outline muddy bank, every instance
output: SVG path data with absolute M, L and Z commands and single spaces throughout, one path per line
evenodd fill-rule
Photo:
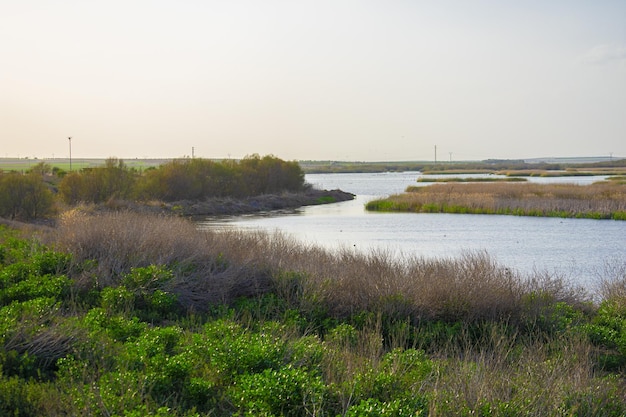
M 129 211 L 148 214 L 155 214 L 176 215 L 189 217 L 208 216 L 237 215 L 276 210 L 295 209 L 303 206 L 325 204 L 353 200 L 356 195 L 339 190 L 323 190 L 312 189 L 299 193 L 291 193 L 273 194 L 242 198 L 210 198 L 200 201 L 187 200 L 172 202 L 141 202 L 113 199 L 101 204 L 84 204 L 73 208 L 81 211 L 94 214 L 99 212 L 116 211 Z M 56 226 L 57 217 L 35 219 L 26 223 L 18 221 L 0 218 L 0 225 L 16 228 L 47 228 Z
M 231 198 L 211 198 L 201 201 L 181 201 L 163 204 L 171 211 L 186 216 L 238 215 L 266 211 L 298 208 L 303 206 L 325 204 L 351 200 L 355 198 L 354 194 L 349 193 L 338 190 L 318 190 L 312 189 L 305 192 L 299 193 L 290 193 L 263 195 L 239 199 Z
M 323 190 L 312 189 L 299 193 L 292 193 L 272 194 L 241 198 L 224 197 L 220 198 L 208 198 L 204 200 L 185 200 L 173 202 L 149 202 L 145 203 L 115 200 L 93 207 L 87 211 L 126 210 L 143 213 L 172 214 L 189 217 L 231 215 L 237 215 L 276 210 L 295 209 L 303 206 L 325 204 L 350 200 L 354 199 L 356 195 L 339 190 Z

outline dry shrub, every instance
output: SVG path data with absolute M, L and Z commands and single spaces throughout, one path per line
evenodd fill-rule
M 96 260 L 98 267 L 98 273 L 102 285 L 108 285 L 121 274 L 129 272 L 131 268 L 147 266 L 152 264 L 160 265 L 186 264 L 200 261 L 204 254 L 199 250 L 204 242 L 198 241 L 193 225 L 185 220 L 173 217 L 161 217 L 135 214 L 130 212 L 110 212 L 91 214 L 75 210 L 66 213 L 60 218 L 55 238 L 57 246 L 72 253 L 76 261 Z
M 13 337 L 5 343 L 4 348 L 8 351 L 14 350 L 21 354 L 26 353 L 30 356 L 35 357 L 39 363 L 38 366 L 42 369 L 47 369 L 53 366 L 59 358 L 65 357 L 68 354 L 73 351 L 75 342 L 79 337 L 78 330 L 73 329 L 61 328 L 58 324 L 53 324 L 32 335 L 28 335 L 21 331 L 16 334 L 12 335 Z
M 445 347 L 436 355 L 448 358 L 445 371 L 435 374 L 439 376 L 434 385 L 434 392 L 431 412 L 435 415 L 464 415 L 493 407 L 506 403 L 515 416 L 518 412 L 527 415 L 562 415 L 563 407 L 567 402 L 572 409 L 580 408 L 595 415 L 605 415 L 601 412 L 608 403 L 615 402 L 616 386 L 623 388 L 624 384 L 602 378 L 595 369 L 594 349 L 584 337 L 558 336 L 550 342 L 538 341 L 520 345 L 513 340 L 514 336 L 504 336 L 495 329 L 494 343 L 468 342 L 464 347 Z M 448 400 L 456 406 L 456 410 L 446 409 Z M 458 410 L 459 406 L 464 406 L 465 412 Z
M 162 265 L 172 268 L 175 276 L 172 280 L 163 283 L 163 289 L 176 293 L 181 304 L 189 308 L 204 310 L 210 303 L 227 302 L 240 296 L 252 296 L 268 291 L 271 287 L 270 277 L 263 265 L 253 263 L 258 259 L 247 256 L 241 245 L 245 246 L 250 239 L 240 235 L 225 237 L 218 233 L 205 233 L 198 231 L 193 223 L 187 220 L 171 216 L 143 215 L 130 212 L 107 212 L 91 214 L 79 211 L 71 211 L 62 216 L 53 239 L 58 248 L 71 252 L 74 260 L 79 266 L 86 261 L 95 261 L 95 268 L 82 275 L 83 285 L 112 286 L 118 285 L 123 276 L 134 268 L 152 265 Z
M 389 316 L 403 319 L 410 318 L 416 321 L 423 319 L 472 320 L 509 318 L 519 309 L 523 291 L 520 278 L 507 269 L 499 266 L 484 252 L 468 253 L 457 259 L 425 259 L 421 258 L 393 259 L 390 253 L 379 251 L 362 254 L 344 249 L 333 256 L 327 255 L 322 267 L 309 271 L 309 279 L 316 281 L 317 287 L 326 288 L 323 297 L 335 315 L 348 316 L 352 313 L 367 310 L 379 311 Z
M 413 296 L 427 318 L 440 318 L 455 320 L 463 318 L 472 320 L 509 318 L 518 311 L 523 290 L 519 277 L 510 270 L 500 266 L 485 252 L 467 252 L 457 259 L 417 260 L 412 265 L 410 277 L 414 283 L 412 287 Z
M 357 252 L 351 248 L 333 252 L 296 242 L 279 234 L 210 231 L 197 229 L 195 224 L 182 218 L 135 214 L 127 212 L 109 212 L 92 215 L 81 212 L 70 212 L 61 218 L 55 237 L 57 246 L 72 253 L 77 263 L 94 259 L 98 265 L 95 272 L 98 285 L 116 285 L 122 276 L 133 268 L 151 265 L 166 265 L 174 270 L 175 279 L 165 284 L 167 290 L 176 292 L 181 303 L 186 307 L 201 309 L 214 302 L 229 302 L 238 297 L 259 295 L 269 291 L 276 291 L 290 298 L 298 309 L 317 309 L 321 306 L 336 317 L 345 317 L 364 311 L 379 312 L 394 318 L 458 320 L 515 319 L 520 313 L 524 294 L 535 291 L 551 294 L 554 300 L 575 301 L 578 294 L 569 290 L 565 282 L 546 278 L 525 280 L 516 273 L 499 265 L 485 252 L 468 253 L 456 259 L 397 258 L 385 251 Z
M 598 272 L 598 294 L 601 300 L 608 300 L 617 304 L 626 310 L 626 262 L 616 261 L 607 261 L 604 266 L 603 271 Z

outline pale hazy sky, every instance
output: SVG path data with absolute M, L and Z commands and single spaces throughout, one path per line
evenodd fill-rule
M 190 155 L 194 146 L 196 157 L 241 157 L 250 153 L 273 154 L 284 159 L 363 160 L 432 160 L 436 145 L 439 159 L 521 158 L 559 156 L 626 156 L 626 0 L 447 0 L 431 1 L 409 0 L 178 0 L 72 1 L 0 0 L 0 157 L 69 157 L 68 136 L 72 136 L 72 157 L 177 157 Z

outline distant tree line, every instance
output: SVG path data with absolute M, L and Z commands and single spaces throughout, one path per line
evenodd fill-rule
M 304 174 L 297 162 L 288 162 L 270 155 L 262 157 L 255 154 L 239 161 L 229 160 L 218 162 L 205 159 L 178 159 L 140 173 L 139 171 L 126 167 L 123 161 L 113 158 L 108 159 L 103 167 L 91 168 L 65 175 L 59 185 L 59 193 L 63 201 L 69 204 L 84 202 L 100 203 L 112 198 L 168 201 L 204 199 L 210 197 L 242 197 L 287 191 L 301 191 L 304 187 Z
M 0 174 L 0 217 L 15 219 L 31 219 L 48 215 L 54 212 L 55 192 L 63 203 L 73 205 L 80 203 L 101 203 L 114 199 L 177 201 L 182 200 L 199 200 L 211 197 L 244 197 L 285 192 L 298 192 L 305 188 L 304 173 L 296 161 L 288 162 L 271 155 L 262 156 L 254 154 L 241 160 L 214 161 L 205 159 L 178 159 L 141 172 L 135 168 L 129 168 L 122 159 L 108 158 L 103 166 L 67 173 L 54 172 L 48 164 L 42 162 L 24 174 L 15 172 Z
M 229 160 L 218 162 L 202 159 L 190 159 L 176 160 L 152 169 L 147 170 L 137 183 L 136 191 L 139 198 L 144 199 L 157 199 L 165 201 L 173 201 L 189 199 L 194 200 L 210 197 L 242 197 L 276 193 L 286 191 L 301 191 L 304 187 L 304 173 L 296 161 L 288 162 L 270 155 L 261 157 L 255 154 L 239 161 Z

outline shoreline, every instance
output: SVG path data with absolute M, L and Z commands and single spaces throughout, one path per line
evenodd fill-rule
M 183 200 L 170 202 L 156 201 L 146 202 L 123 200 L 111 200 L 105 203 L 94 205 L 76 206 L 91 212 L 119 211 L 124 210 L 138 213 L 149 214 L 175 215 L 185 217 L 242 215 L 275 210 L 295 209 L 305 206 L 325 204 L 353 200 L 356 196 L 351 193 L 340 190 L 328 190 L 311 189 L 301 192 L 286 192 L 279 194 L 266 194 L 242 198 L 226 197 L 214 197 L 201 200 Z
M 115 211 L 127 211 L 142 214 L 171 215 L 191 218 L 207 216 L 232 216 L 279 210 L 296 209 L 305 206 L 328 204 L 353 200 L 357 195 L 337 189 L 333 190 L 310 189 L 299 193 L 287 192 L 280 194 L 267 194 L 243 198 L 225 197 L 216 197 L 198 201 L 188 200 L 169 202 L 156 201 L 146 202 L 113 199 L 105 203 L 99 204 L 81 204 L 61 211 L 53 217 L 34 219 L 26 222 L 18 220 L 13 220 L 0 217 L 0 225 L 18 228 L 29 227 L 55 227 L 59 216 L 66 211 L 78 210 L 90 213 L 101 213 Z
M 210 198 L 200 201 L 190 201 L 186 200 L 163 204 L 172 212 L 185 216 L 212 216 L 249 214 L 267 211 L 290 209 L 294 209 L 305 206 L 318 205 L 353 200 L 356 195 L 339 190 L 322 190 L 313 189 L 300 193 L 265 194 L 257 196 L 241 198 L 224 197 L 220 198 Z

